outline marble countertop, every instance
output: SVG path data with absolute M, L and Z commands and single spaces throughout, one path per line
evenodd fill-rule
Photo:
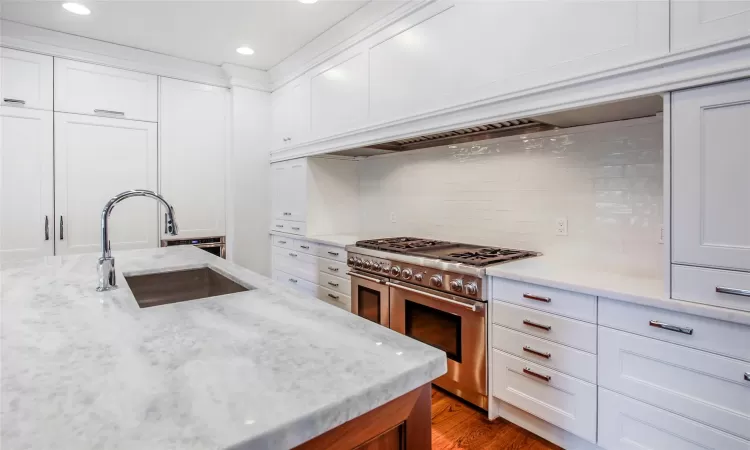
M 0 448 L 111 449 L 279 449 L 293 447 L 437 378 L 446 372 L 445 353 L 279 284 L 267 278 L 189 246 L 115 253 L 119 290 L 96 293 L 96 254 L 54 257 L 3 265 L 1 272 L 2 351 L 1 422 Z M 246 292 L 140 309 L 122 276 L 207 266 L 252 289 Z
M 284 236 L 293 239 L 299 239 L 319 243 L 342 247 L 353 244 L 357 241 L 363 239 L 353 234 L 338 234 L 324 235 L 304 236 L 281 232 L 271 230 L 268 232 L 272 235 Z
M 536 284 L 634 303 L 717 319 L 750 325 L 750 313 L 731 309 L 672 299 L 667 295 L 665 281 L 660 275 L 644 275 L 626 274 L 603 271 L 599 268 L 587 267 L 545 256 L 540 256 L 488 267 L 486 271 L 487 275 Z

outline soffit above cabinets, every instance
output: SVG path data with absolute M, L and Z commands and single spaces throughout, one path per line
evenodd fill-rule
M 92 13 L 87 16 L 74 15 L 63 9 L 60 2 L 31 1 L 3 2 L 0 18 L 52 30 L 216 65 L 230 63 L 263 70 L 269 69 L 369 2 L 361 0 L 324 0 L 311 5 L 293 1 L 240 1 L 218 2 L 204 1 L 128 2 L 99 2 L 87 3 Z M 256 50 L 252 56 L 244 56 L 237 53 L 236 47 L 248 46 Z
M 653 116 L 663 112 L 663 98 L 659 95 L 649 96 L 596 105 L 527 118 L 499 121 L 468 127 L 404 138 L 392 141 L 369 145 L 365 147 L 348 149 L 331 153 L 333 155 L 351 157 L 366 157 L 455 144 L 462 144 L 519 135 L 524 135 L 561 128 L 573 127 Z

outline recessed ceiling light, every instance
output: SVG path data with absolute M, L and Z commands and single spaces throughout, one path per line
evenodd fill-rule
M 82 4 L 78 3 L 63 3 L 63 8 L 72 13 L 79 15 L 89 15 L 91 11 L 87 7 Z
M 237 53 L 244 55 L 250 55 L 254 54 L 254 50 L 249 47 L 245 46 L 243 46 L 236 49 Z
M 319 0 L 299 0 L 300 3 L 307 4 L 313 4 L 317 2 Z

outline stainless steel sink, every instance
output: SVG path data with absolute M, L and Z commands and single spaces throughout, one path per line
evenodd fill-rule
M 247 291 L 254 289 L 253 287 L 246 287 L 241 285 L 208 267 L 194 269 L 129 276 L 124 276 L 138 304 L 141 308 L 211 297 Z

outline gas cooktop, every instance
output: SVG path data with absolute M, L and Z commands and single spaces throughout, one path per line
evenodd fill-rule
M 438 260 L 455 262 L 473 266 L 480 267 L 528 257 L 539 256 L 538 252 L 492 247 L 435 240 L 410 237 L 387 238 L 359 241 L 354 244 L 358 247 L 393 253 L 398 253 L 416 256 L 434 258 Z

